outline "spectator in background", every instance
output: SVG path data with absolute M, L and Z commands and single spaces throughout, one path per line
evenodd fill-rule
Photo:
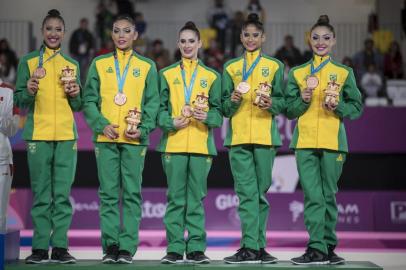
M 293 38 L 291 35 L 287 35 L 284 39 L 284 45 L 280 48 L 277 51 L 274 57 L 283 62 L 285 60 L 286 60 L 290 68 L 291 68 L 298 65 L 302 63 L 302 56 L 299 49 L 294 46 L 294 43 Z
M 381 54 L 374 48 L 374 44 L 373 40 L 368 38 L 364 42 L 364 49 L 354 55 L 353 60 L 355 71 L 358 77 L 361 78 L 367 71 L 369 66 L 372 64 L 376 67 L 376 71 L 380 74 L 383 74 L 383 58 Z
M 114 44 L 112 40 L 110 39 L 108 40 L 103 44 L 102 45 L 102 46 L 96 54 L 95 56 L 97 56 L 112 52 L 114 49 Z
M 14 68 L 16 71 L 18 63 L 18 59 L 15 52 L 11 49 L 8 40 L 6 38 L 0 40 L 0 53 L 2 53 L 6 54 L 8 61 Z
M 214 69 L 218 72 L 222 72 L 222 67 L 224 63 L 224 55 L 220 49 L 216 40 L 212 39 L 209 44 L 209 48 L 207 48 L 204 52 L 204 63 L 208 66 Z
M 4 82 L 12 86 L 14 86 L 16 77 L 16 71 L 15 67 L 11 64 L 9 59 L 6 53 L 1 52 L 0 55 L 0 79 Z
M 378 97 L 380 91 L 383 85 L 383 81 L 381 75 L 377 72 L 375 64 L 371 63 L 368 67 L 367 72 L 362 75 L 361 80 L 361 88 L 365 97 Z
M 139 34 L 139 38 L 143 36 L 145 32 L 147 27 L 147 23 L 145 22 L 143 14 L 139 12 L 135 13 L 135 18 L 134 16 L 135 21 L 135 25 L 137 30 Z
M 395 41 L 393 41 L 390 46 L 389 51 L 385 54 L 384 61 L 384 74 L 386 78 L 391 79 L 402 79 L 404 74 L 403 73 L 403 60 L 401 52 L 399 43 Z
M 93 36 L 88 29 L 89 21 L 85 18 L 80 19 L 80 27 L 74 31 L 70 39 L 69 48 L 70 53 L 73 58 L 78 61 L 81 73 L 80 76 L 82 81 L 84 81 L 90 61 L 94 53 L 94 40 Z
M 234 13 L 234 17 L 230 23 L 231 33 L 231 48 L 230 53 L 232 58 L 242 54 L 244 49 L 241 43 L 240 36 L 241 30 L 245 19 L 244 18 L 244 14 L 242 11 L 238 11 Z
M 265 10 L 260 3 L 260 1 L 258 0 L 249 0 L 245 13 L 246 16 L 247 18 L 248 14 L 253 13 L 258 15 L 260 21 L 264 24 L 265 24 L 266 16 Z
M 208 22 L 211 28 L 215 29 L 217 32 L 217 42 L 218 40 L 220 50 L 223 52 L 225 51 L 226 37 L 226 33 L 227 27 L 229 23 L 229 15 L 230 13 L 228 9 L 224 4 L 224 0 L 215 0 L 213 4 L 215 5 L 210 8 L 209 8 L 207 16 L 208 18 Z
M 96 22 L 96 28 L 97 36 L 100 41 L 100 44 L 106 44 L 107 40 L 111 40 L 111 28 L 113 21 L 114 14 L 107 8 L 103 1 L 100 1 L 100 2 L 97 7 Z
M 170 59 L 169 52 L 163 45 L 163 41 L 159 39 L 157 39 L 153 41 L 152 46 L 148 53 L 147 52 L 147 57 L 152 59 L 156 64 L 157 68 L 158 71 L 163 68 L 169 65 L 170 63 Z

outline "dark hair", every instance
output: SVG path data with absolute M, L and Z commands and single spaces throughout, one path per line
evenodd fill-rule
M 317 27 L 326 27 L 332 32 L 334 37 L 335 37 L 335 31 L 333 26 L 329 23 L 329 19 L 328 15 L 321 15 L 317 21 L 312 27 L 310 31 L 311 32 Z
M 129 23 L 135 27 L 135 21 L 133 17 L 127 14 L 122 14 L 118 16 L 114 19 L 113 24 L 117 22 L 117 21 L 124 20 L 128 21 Z
M 180 29 L 179 34 L 180 36 L 180 33 L 186 30 L 190 30 L 194 32 L 195 32 L 196 36 L 197 35 L 199 41 L 200 39 L 200 32 L 196 26 L 194 22 L 190 21 L 189 21 L 187 22 L 186 22 L 184 26 Z
M 258 15 L 255 13 L 250 13 L 247 18 L 244 22 L 242 26 L 242 30 L 243 30 L 249 26 L 249 25 L 253 25 L 262 32 L 264 32 L 264 28 L 263 24 L 259 19 Z
M 62 23 L 64 27 L 65 25 L 65 24 L 64 20 L 61 15 L 59 11 L 56 9 L 52 9 L 50 10 L 49 10 L 47 14 L 43 20 L 42 24 L 42 28 L 43 28 L 47 20 L 51 19 L 52 18 L 59 19 Z

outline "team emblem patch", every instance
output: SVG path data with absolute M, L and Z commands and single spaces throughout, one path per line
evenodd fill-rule
M 179 85 L 180 83 L 179 79 L 177 78 L 176 78 L 173 83 L 175 85 Z
M 200 81 L 200 85 L 202 88 L 206 88 L 207 86 L 207 80 L 205 79 L 201 79 Z
M 330 81 L 335 81 L 333 82 L 337 81 L 337 74 L 331 74 L 330 73 L 329 78 Z
M 28 149 L 31 154 L 35 154 L 36 152 L 36 143 L 28 143 Z
M 112 67 L 110 67 L 105 71 L 108 73 L 113 73 L 113 71 Z
M 140 75 L 140 69 L 138 68 L 134 68 L 133 71 L 133 76 L 135 77 L 139 77 Z
M 264 77 L 268 77 L 269 75 L 269 68 L 267 67 L 262 67 L 261 72 L 262 70 L 262 76 Z

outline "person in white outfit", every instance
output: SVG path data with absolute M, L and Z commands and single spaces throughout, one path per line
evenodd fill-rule
M 19 114 L 13 115 L 13 90 L 0 79 L 0 233 L 6 233 L 6 225 L 7 209 L 12 180 L 13 170 L 12 150 L 8 136 L 9 137 L 15 135 L 18 129 L 19 121 Z

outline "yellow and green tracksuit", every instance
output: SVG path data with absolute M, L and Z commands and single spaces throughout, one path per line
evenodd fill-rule
M 95 145 L 95 151 L 100 185 L 99 189 L 102 244 L 104 252 L 109 245 L 117 244 L 121 250 L 126 250 L 133 254 L 137 251 L 138 239 L 138 230 L 142 212 L 141 203 L 142 199 L 141 194 L 142 175 L 149 134 L 155 127 L 156 117 L 159 107 L 159 97 L 156 66 L 151 60 L 130 51 L 123 51 L 116 49 L 117 59 L 122 73 L 130 58 L 129 68 L 123 87 L 123 92 L 127 98 L 126 104 L 120 106 L 114 103 L 114 96 L 119 93 L 113 52 L 94 59 L 89 69 L 84 94 L 84 109 L 85 117 L 94 134 L 93 140 Z M 142 119 L 138 128 L 141 132 L 140 140 L 130 140 L 125 137 L 126 123 L 125 119 L 129 110 L 136 108 L 142 112 Z M 120 125 L 118 129 L 119 139 L 112 140 L 103 135 L 103 129 L 110 124 Z M 119 207 L 120 195 L 120 189 L 122 189 L 122 226 L 120 226 L 120 211 Z
M 158 120 L 158 124 L 163 131 L 163 135 L 157 148 L 162 154 L 162 160 L 163 168 L 167 177 L 168 186 L 167 195 L 168 204 L 164 220 L 168 244 L 167 252 L 175 252 L 179 254 L 188 253 L 195 251 L 205 251 L 206 245 L 205 219 L 203 201 L 207 193 L 207 178 L 212 162 L 212 156 L 217 154 L 213 136 L 213 128 L 220 127 L 222 123 L 221 106 L 221 80 L 218 73 L 204 65 L 201 61 L 182 59 L 186 76 L 186 84 L 189 85 L 191 76 L 197 65 L 197 74 L 191 95 L 191 102 L 195 100 L 196 95 L 203 93 L 209 97 L 208 103 L 209 108 L 206 120 L 202 122 L 190 117 L 190 124 L 185 128 L 176 130 L 173 124 L 173 119 L 181 115 L 181 110 L 185 103 L 184 87 L 181 74 L 180 61 L 160 71 L 160 94 L 161 102 Z M 188 230 L 188 240 L 184 239 L 184 231 Z
M 272 169 L 277 147 L 281 146 L 281 141 L 275 117 L 284 110 L 285 104 L 282 87 L 284 66 L 280 61 L 266 55 L 262 55 L 261 59 L 247 80 L 251 87 L 250 91 L 244 95 L 241 103 L 233 103 L 230 98 L 231 94 L 242 80 L 242 75 L 244 56 L 233 59 L 226 63 L 224 67 L 222 89 L 222 108 L 224 116 L 229 117 L 230 124 L 224 145 L 230 148 L 229 156 L 231 168 L 234 180 L 234 186 L 240 202 L 238 210 L 240 216 L 242 232 L 241 246 L 256 250 L 266 247 L 266 231 L 269 208 L 269 204 L 266 198 L 266 193 L 272 183 Z M 261 83 L 265 82 L 272 85 L 271 93 L 272 105 L 268 110 L 262 110 L 252 104 L 256 96 L 255 91 Z M 247 68 L 250 67 L 261 51 L 257 50 L 253 52 L 246 52 Z
M 310 73 L 312 61 L 315 68 L 330 56 L 322 57 L 315 55 L 313 59 L 302 65 L 294 68 L 290 71 L 286 93 L 287 115 L 290 119 L 298 118 L 290 147 L 295 149 L 297 164 L 301 185 L 304 192 L 305 207 L 304 214 L 305 224 L 310 236 L 308 246 L 327 253 L 328 246 L 337 246 L 337 240 L 335 229 L 337 221 L 337 208 L 335 195 L 338 189 L 337 185 L 348 150 L 346 135 L 343 122 L 343 118 L 357 119 L 362 113 L 361 95 L 356 85 L 352 68 L 339 64 L 332 60 L 318 72 L 314 75 L 319 79 L 319 84 L 313 91 L 311 102 L 305 103 L 301 97 L 301 93 L 306 87 L 306 78 Z M 327 84 L 334 80 L 339 86 L 339 102 L 335 111 L 329 111 L 323 108 L 324 94 Z
M 74 69 L 76 75 L 80 74 L 78 63 L 69 57 L 61 53 L 47 61 L 54 53 L 60 51 L 44 47 L 44 67 L 46 71 L 46 76 L 39 80 L 39 90 L 34 96 L 27 91 L 27 82 L 38 66 L 40 51 L 34 51 L 23 57 L 20 61 L 18 68 L 16 89 L 14 96 L 15 104 L 19 107 L 28 109 L 27 119 L 24 128 L 23 137 L 27 142 L 27 152 L 33 198 L 33 203 L 31 212 L 34 229 L 32 244 L 32 249 L 48 249 L 50 244 L 55 247 L 68 248 L 67 232 L 71 223 L 72 209 L 69 199 L 70 191 L 75 175 L 77 156 L 77 134 L 73 112 L 81 110 L 81 94 L 74 98 L 71 98 L 65 94 L 60 78 L 63 69 L 67 67 Z M 80 86 L 79 75 L 76 81 Z

